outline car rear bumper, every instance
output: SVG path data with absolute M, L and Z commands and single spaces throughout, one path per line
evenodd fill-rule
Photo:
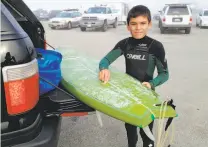
M 13 146 L 11 147 L 57 147 L 59 137 L 60 133 L 61 121 L 61 117 L 50 117 L 52 118 L 47 118 L 43 120 L 43 125 L 40 134 L 35 138 L 29 142 Z
M 176 28 L 180 29 L 181 27 L 181 29 L 184 28 L 189 28 L 193 25 L 191 23 L 189 24 L 162 24 L 163 27 L 168 28 Z
M 50 23 L 47 25 L 51 28 L 61 29 L 64 28 L 68 27 L 68 24 L 66 23 Z
M 205 23 L 205 22 L 200 25 L 203 27 L 208 27 L 208 22 Z
M 1 134 L 1 143 L 2 147 L 57 147 L 59 135 L 60 135 L 61 117 L 53 116 L 55 117 L 44 117 L 43 119 L 41 115 L 38 115 L 34 123 L 28 127 L 21 130 L 18 130 L 13 132 Z

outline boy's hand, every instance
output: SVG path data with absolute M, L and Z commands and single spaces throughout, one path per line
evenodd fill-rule
M 151 84 L 148 82 L 143 82 L 142 85 L 146 86 L 146 87 L 151 89 Z
M 110 78 L 110 71 L 108 69 L 104 69 L 100 71 L 99 74 L 99 79 L 104 82 L 105 85 L 109 80 Z

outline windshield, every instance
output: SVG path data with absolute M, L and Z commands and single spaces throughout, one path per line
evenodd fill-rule
M 208 16 L 208 11 L 204 11 L 204 16 Z
M 106 14 L 106 8 L 102 7 L 91 7 L 93 8 L 89 8 L 87 12 L 87 13 L 91 14 L 89 13 L 95 13 Z
M 189 12 L 187 7 L 170 7 L 168 11 L 167 15 L 189 15 Z
M 62 12 L 60 13 L 55 17 L 60 18 L 71 18 L 72 17 L 72 13 Z
M 112 9 L 112 13 L 118 13 L 119 11 L 119 9 Z

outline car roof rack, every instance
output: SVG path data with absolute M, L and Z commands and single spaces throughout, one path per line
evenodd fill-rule
M 191 4 L 186 3 L 174 3 L 176 4 L 172 3 L 174 4 L 166 4 L 164 5 L 171 6 L 187 6 Z
M 107 7 L 109 5 L 105 4 L 98 4 L 100 5 L 95 4 L 94 7 Z
M 79 11 L 79 9 L 64 9 L 66 10 L 62 10 L 65 11 Z

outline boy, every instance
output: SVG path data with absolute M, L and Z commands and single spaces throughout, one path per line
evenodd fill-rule
M 126 62 L 126 73 L 142 82 L 143 85 L 154 90 L 156 86 L 160 85 L 167 81 L 169 77 L 167 62 L 165 58 L 165 52 L 162 43 L 147 36 L 147 33 L 152 24 L 151 23 L 151 15 L 150 10 L 146 7 L 142 5 L 139 5 L 132 8 L 129 12 L 127 19 L 127 27 L 130 32 L 132 36 L 128 38 L 124 39 L 117 43 L 115 47 L 100 61 L 99 68 L 100 68 L 99 79 L 105 83 L 109 82 L 110 76 L 110 72 L 108 69 L 109 65 L 116 60 L 119 56 L 124 55 Z M 127 132 L 128 144 L 129 147 L 136 147 L 137 142 L 138 138 L 137 131 L 137 127 L 126 123 L 125 126 Z M 149 139 L 144 132 L 143 129 L 140 129 L 140 134 L 142 138 L 143 142 L 143 147 L 154 147 L 154 142 Z M 157 67 L 158 74 L 156 78 L 153 78 L 155 67 Z M 152 132 L 153 125 L 153 121 L 149 126 L 149 127 Z

